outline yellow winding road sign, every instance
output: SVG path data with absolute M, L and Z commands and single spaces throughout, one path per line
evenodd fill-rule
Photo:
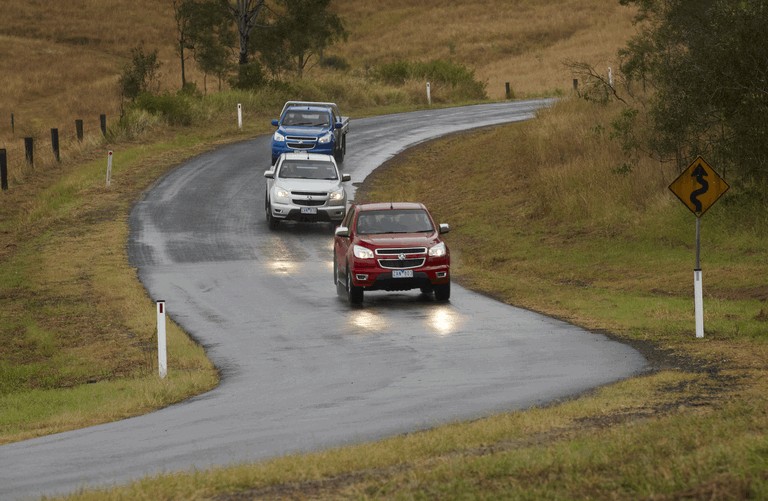
M 699 218 L 730 188 L 726 181 L 699 155 L 680 175 L 677 179 L 669 185 L 669 189 Z

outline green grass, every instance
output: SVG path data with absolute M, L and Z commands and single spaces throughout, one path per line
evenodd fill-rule
M 231 468 L 153 477 L 117 489 L 75 494 L 67 499 L 444 499 L 719 499 L 761 499 L 768 496 L 768 392 L 765 361 L 768 351 L 765 230 L 758 217 L 744 216 L 763 209 L 758 202 L 747 211 L 729 211 L 735 201 L 719 203 L 702 219 L 705 304 L 705 339 L 694 338 L 693 305 L 693 217 L 668 191 L 662 176 L 637 173 L 636 185 L 622 188 L 647 195 L 645 203 L 629 204 L 607 194 L 628 181 L 611 173 L 611 163 L 602 160 L 606 143 L 569 138 L 569 146 L 539 147 L 575 111 L 589 115 L 598 123 L 610 117 L 609 109 L 597 112 L 583 102 L 566 102 L 532 121 L 441 139 L 411 150 L 372 173 L 356 194 L 359 200 L 423 200 L 441 220 L 453 225 L 449 238 L 456 280 L 513 305 L 523 306 L 606 334 L 641 349 L 658 370 L 548 405 L 365 444 Z M 564 183 L 586 178 L 604 182 L 576 195 L 551 184 L 553 169 Z M 563 220 L 568 211 L 554 200 L 542 201 L 540 194 L 561 193 L 562 202 L 590 208 L 592 217 L 577 213 Z M 574 158 L 579 158 L 580 169 L 568 169 Z M 488 153 L 486 144 L 498 145 Z

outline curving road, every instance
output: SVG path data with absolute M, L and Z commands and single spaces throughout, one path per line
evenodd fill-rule
M 438 303 L 417 293 L 366 293 L 363 308 L 351 308 L 333 287 L 331 263 L 332 229 L 326 224 L 283 223 L 277 232 L 269 232 L 263 215 L 264 171 L 269 161 L 269 137 L 261 137 L 199 156 L 160 179 L 135 206 L 130 219 L 129 257 L 152 298 L 167 300 L 167 313 L 204 346 L 223 375 L 221 386 L 206 394 L 148 415 L 0 447 L 0 499 L 19 499 L 71 492 L 80 488 L 124 483 L 144 475 L 258 460 L 291 453 L 371 440 L 449 422 L 542 404 L 647 371 L 647 361 L 634 349 L 568 324 L 502 304 L 453 284 L 451 303 Z M 540 100 L 417 112 L 352 121 L 344 169 L 357 184 L 385 160 L 412 144 L 460 130 L 532 118 L 535 109 L 550 103 Z

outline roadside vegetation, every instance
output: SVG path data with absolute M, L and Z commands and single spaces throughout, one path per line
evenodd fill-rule
M 766 367 L 768 331 L 768 234 L 766 197 L 756 196 L 757 183 L 737 183 L 702 219 L 702 262 L 705 297 L 705 339 L 694 339 L 693 309 L 694 217 L 666 188 L 681 170 L 675 162 L 658 162 L 628 142 L 634 129 L 615 120 L 627 114 L 624 102 L 599 98 L 606 67 L 618 68 L 615 52 L 629 40 L 633 10 L 600 1 L 504 2 L 493 0 L 446 6 L 444 1 L 397 2 L 382 10 L 378 2 L 344 0 L 332 3 L 348 31 L 347 39 L 327 49 L 328 64 L 304 69 L 303 76 L 253 90 L 214 92 L 201 86 L 179 92 L 171 5 L 146 0 L 122 5 L 114 30 L 97 30 L 85 18 L 113 19 L 116 5 L 88 3 L 89 17 L 57 2 L 43 17 L 32 3 L 13 0 L 0 34 L 38 59 L 27 59 L 0 47 L 2 65 L 15 64 L 2 110 L 15 110 L 16 130 L 0 127 L 0 141 L 7 144 L 12 173 L 10 190 L 0 193 L 0 444 L 139 414 L 213 388 L 218 379 L 202 348 L 172 324 L 169 333 L 169 377 L 161 382 L 156 376 L 154 306 L 126 261 L 127 213 L 141 192 L 168 169 L 207 149 L 269 131 L 268 122 L 286 99 L 334 100 L 355 116 L 425 107 L 424 76 L 444 76 L 434 88 L 437 106 L 504 98 L 504 82 L 510 82 L 514 98 L 557 95 L 565 99 L 531 121 L 438 140 L 404 154 L 370 175 L 357 198 L 421 200 L 453 228 L 448 237 L 457 282 L 506 302 L 548 314 L 632 344 L 644 352 L 657 371 L 551 405 L 346 448 L 233 468 L 152 478 L 109 492 L 79 493 L 70 499 L 470 498 L 555 499 L 760 499 L 768 497 L 768 429 Z M 120 99 L 118 80 L 142 39 L 146 56 L 158 47 L 157 91 L 140 95 L 129 106 Z M 61 163 L 47 157 L 47 128 L 107 112 L 111 125 L 106 137 L 92 133 L 79 143 L 68 125 Z M 24 164 L 20 139 L 29 133 L 42 141 L 34 167 Z M 112 186 L 103 182 L 107 149 L 115 151 Z M 598 93 L 574 92 L 570 84 L 577 75 Z M 243 103 L 246 125 L 238 130 L 234 110 Z M 203 82 L 203 75 L 191 69 L 190 81 Z M 97 68 L 104 76 L 85 79 Z

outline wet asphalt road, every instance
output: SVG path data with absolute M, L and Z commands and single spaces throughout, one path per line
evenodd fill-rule
M 363 308 L 351 308 L 332 285 L 332 227 L 327 224 L 283 223 L 275 233 L 268 230 L 264 216 L 264 172 L 269 162 L 269 137 L 261 137 L 198 156 L 158 181 L 133 207 L 128 254 L 151 298 L 165 300 L 168 314 L 204 346 L 223 375 L 221 385 L 211 392 L 148 415 L 0 447 L 0 500 L 73 492 L 80 487 L 119 484 L 147 475 L 258 460 L 291 453 L 371 440 L 446 423 L 542 404 L 641 373 L 649 366 L 636 350 L 553 319 L 504 305 L 453 284 L 450 303 L 438 303 L 417 291 L 400 293 L 366 293 Z M 344 168 L 358 184 L 377 166 L 409 145 L 458 130 L 531 118 L 533 109 L 546 104 L 545 100 L 485 105 L 352 120 Z M 354 184 L 347 189 L 353 200 Z

